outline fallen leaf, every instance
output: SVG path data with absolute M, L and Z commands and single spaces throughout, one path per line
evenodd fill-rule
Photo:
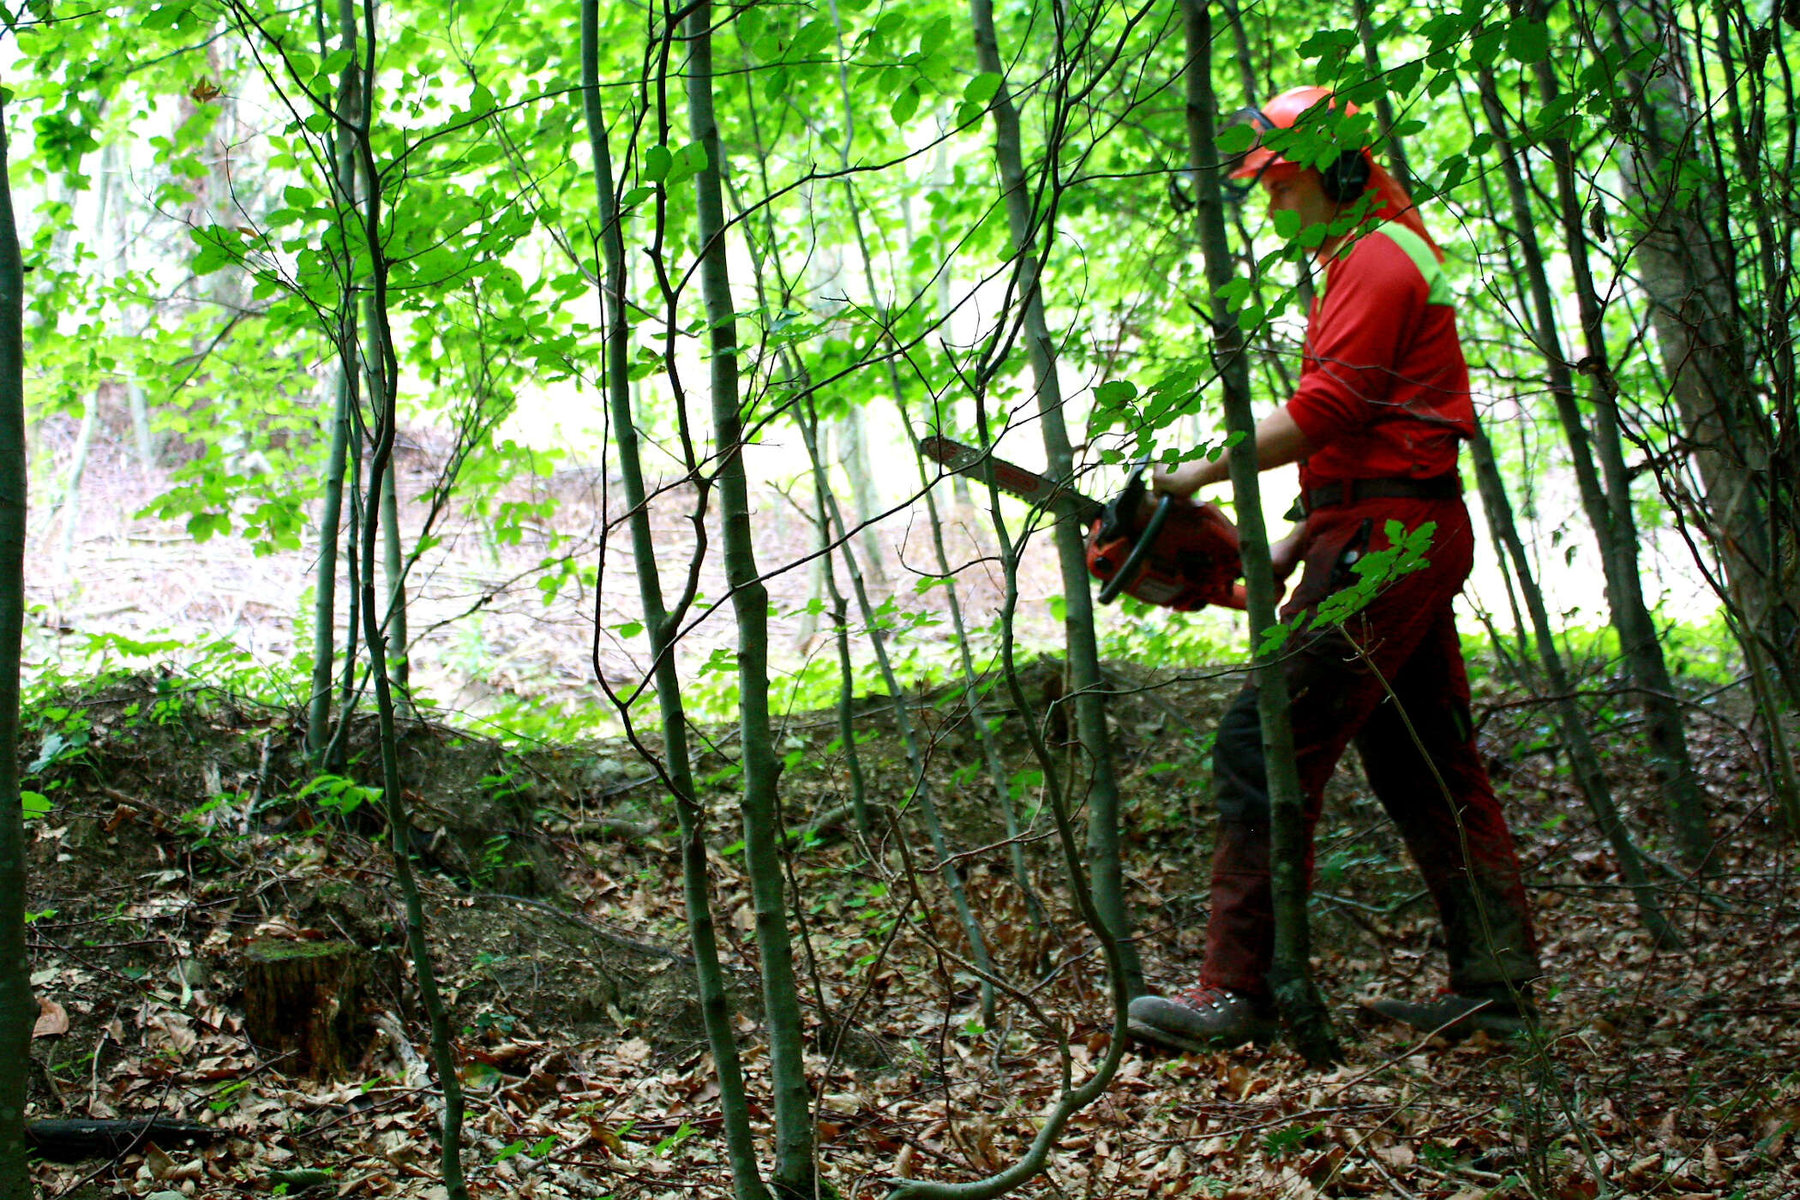
M 33 1029 L 32 1038 L 36 1038 L 60 1036 L 69 1032 L 70 1024 L 66 1010 L 57 1002 L 40 997 L 38 1000 L 40 1012 Z

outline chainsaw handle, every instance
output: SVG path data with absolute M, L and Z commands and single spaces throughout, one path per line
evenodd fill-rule
M 1111 603 L 1127 587 L 1157 538 L 1171 511 L 1176 499 L 1174 495 L 1166 493 L 1161 495 L 1156 508 L 1132 548 L 1123 565 L 1101 588 L 1098 598 L 1102 604 Z

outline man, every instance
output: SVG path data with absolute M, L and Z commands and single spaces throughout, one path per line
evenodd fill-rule
M 1287 676 L 1307 835 L 1307 872 L 1325 784 L 1347 746 L 1355 742 L 1372 789 L 1395 821 L 1423 875 L 1445 926 L 1451 989 L 1435 1001 L 1374 1001 L 1374 1009 L 1426 1031 L 1516 1033 L 1531 1018 L 1530 982 L 1540 971 L 1514 844 L 1474 744 L 1467 680 L 1451 606 L 1471 568 L 1474 541 L 1456 467 L 1459 442 L 1474 432 L 1474 411 L 1441 256 L 1404 191 L 1365 149 L 1352 147 L 1315 169 L 1259 143 L 1231 173 L 1261 183 L 1273 214 L 1293 213 L 1301 230 L 1328 228 L 1315 257 L 1315 289 L 1301 376 L 1294 396 L 1258 424 L 1254 441 L 1261 470 L 1299 461 L 1304 519 L 1272 552 L 1278 578 L 1301 565 L 1301 577 L 1281 615 L 1298 630 L 1325 597 L 1358 579 L 1349 564 L 1389 545 L 1389 521 L 1409 531 L 1433 523 L 1428 568 L 1391 581 L 1343 626 L 1305 632 L 1288 643 Z M 1173 997 L 1140 996 L 1130 1007 L 1130 1031 L 1137 1038 L 1184 1050 L 1272 1038 L 1277 1025 L 1267 978 L 1273 948 L 1268 794 L 1255 690 L 1247 687 L 1223 717 L 1214 746 L 1214 782 L 1219 817 L 1204 965 L 1197 985 Z M 1326 88 L 1299 88 L 1275 98 L 1252 117 L 1262 142 L 1295 143 L 1276 134 L 1335 104 Z M 1153 483 L 1157 490 L 1185 495 L 1228 479 L 1224 456 L 1163 471 Z

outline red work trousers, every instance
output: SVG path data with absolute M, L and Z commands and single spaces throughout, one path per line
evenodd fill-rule
M 1474 742 L 1467 677 L 1451 607 L 1472 565 L 1473 535 L 1462 500 L 1377 500 L 1316 510 L 1307 518 L 1302 577 L 1281 616 L 1301 629 L 1323 598 L 1357 580 L 1346 559 L 1387 548 L 1386 522 L 1397 519 L 1408 531 L 1434 521 L 1428 568 L 1388 582 L 1367 606 L 1338 627 L 1295 634 L 1285 666 L 1307 837 L 1306 879 L 1312 875 L 1312 836 L 1321 812 L 1324 786 L 1347 746 L 1355 741 L 1372 789 L 1394 821 L 1422 874 L 1445 927 L 1451 988 L 1466 994 L 1501 994 L 1538 976 L 1536 945 L 1515 847 Z M 1214 750 L 1214 787 L 1220 815 L 1202 984 L 1267 997 L 1274 928 L 1270 883 L 1270 810 L 1256 692 L 1247 687 L 1222 719 Z

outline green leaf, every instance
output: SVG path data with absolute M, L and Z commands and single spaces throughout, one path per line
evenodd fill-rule
M 896 98 L 891 107 L 890 114 L 897 126 L 905 126 L 916 113 L 920 105 L 921 96 L 918 87 L 914 84 L 909 84 Z
M 941 16 L 934 20 L 921 34 L 919 47 L 920 53 L 928 57 L 934 54 L 954 32 L 955 26 L 951 18 L 947 16 Z
M 1522 63 L 1533 63 L 1547 58 L 1549 54 L 1549 24 L 1520 18 L 1511 22 L 1508 28 L 1508 50 L 1512 57 Z
M 1403 97 L 1411 92 L 1417 85 L 1424 69 L 1423 59 L 1414 59 L 1394 67 L 1388 72 L 1387 85 L 1390 94 Z
M 1508 27 L 1503 25 L 1485 27 L 1469 44 L 1468 54 L 1471 61 L 1491 68 L 1497 61 L 1507 36 Z
M 1257 130 L 1247 123 L 1229 126 L 1219 134 L 1216 145 L 1219 153 L 1223 155 L 1238 155 L 1249 149 L 1257 141 Z
M 975 76 L 964 89 L 963 98 L 968 103 L 985 106 L 998 94 L 1003 81 L 1002 76 L 995 72 L 985 72 Z
M 789 51 L 788 58 L 806 58 L 814 56 L 834 39 L 835 31 L 831 22 L 825 19 L 816 19 L 803 26 L 795 37 Z
M 763 99 L 772 102 L 780 97 L 787 89 L 790 77 L 786 68 L 778 66 L 773 69 L 765 80 L 763 88 Z
M 652 181 L 661 182 L 666 178 L 673 163 L 673 156 L 666 146 L 652 145 L 644 151 L 643 174 Z
M 20 792 L 20 796 L 24 819 L 29 820 L 43 817 L 49 814 L 52 809 L 51 803 L 45 795 L 39 792 L 26 790 Z
M 1136 398 L 1139 393 L 1135 384 L 1129 380 L 1116 380 L 1103 383 L 1095 391 L 1095 400 L 1102 405 L 1115 405 L 1124 403 Z
M 1277 623 L 1266 628 L 1256 653 L 1257 657 L 1264 657 L 1277 653 L 1285 644 L 1293 631 L 1286 625 Z
M 1306 58 L 1324 58 L 1334 54 L 1341 55 L 1356 44 L 1357 37 L 1353 30 L 1319 30 L 1299 46 L 1299 53 Z
M 621 624 L 615 628 L 622 639 L 635 639 L 643 633 L 644 627 L 641 622 L 634 621 Z

